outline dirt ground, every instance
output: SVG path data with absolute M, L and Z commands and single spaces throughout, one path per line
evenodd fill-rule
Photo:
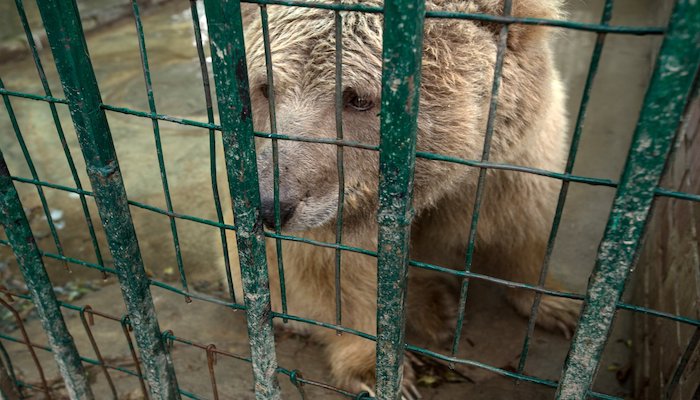
M 659 42 L 657 38 L 610 35 L 607 40 L 574 172 L 585 176 L 618 179 L 652 66 L 652 57 Z M 158 112 L 205 122 L 206 115 L 190 20 L 183 13 L 190 5 L 184 1 L 172 1 L 145 14 L 144 23 Z M 552 272 L 577 292 L 584 293 L 614 192 L 608 188 L 572 184 L 552 264 Z M 526 325 L 502 300 L 501 289 L 477 282 L 470 294 L 460 356 L 506 369 L 515 368 Z M 216 220 L 210 185 L 207 130 L 162 122 L 160 126 L 165 160 L 175 210 L 180 213 Z M 141 110 L 148 110 L 133 21 L 128 19 L 88 35 L 87 41 L 105 104 Z M 248 350 L 244 315 L 207 302 L 186 303 L 181 296 L 153 286 L 153 293 L 161 328 L 180 337 L 246 356 Z M 116 113 L 107 113 L 130 199 L 165 209 L 150 120 Z M 11 100 L 41 180 L 74 187 L 46 103 L 14 98 Z M 473 382 L 441 382 L 451 376 L 444 371 L 424 371 L 421 389 L 425 399 L 552 399 L 553 389 L 526 383 L 518 383 L 483 370 L 472 370 Z M 216 228 L 178 219 L 177 224 L 187 278 L 192 289 L 213 296 L 224 295 L 212 263 L 222 252 Z M 60 263 L 46 257 L 46 267 L 63 298 L 119 317 L 124 311 L 115 277 L 103 281 L 96 271 L 75 265 L 69 274 Z M 146 268 L 154 277 L 179 287 L 173 242 L 168 217 L 131 206 L 131 210 Z M 58 217 L 59 235 L 66 256 L 96 262 L 77 195 L 51 189 L 45 189 L 48 202 Z M 569 91 L 568 109 L 574 122 L 596 35 L 577 31 L 562 32 L 556 51 L 558 62 Z M 629 394 L 630 381 L 624 379 L 629 367 L 629 316 L 623 313 L 618 316 L 594 389 L 623 397 Z M 281 332 L 277 336 L 278 359 L 282 368 L 302 370 L 303 377 L 327 383 L 330 379 L 318 345 Z M 536 330 L 525 373 L 553 380 L 558 379 L 569 343 L 565 338 Z M 176 343 L 172 351 L 181 388 L 204 398 L 212 398 L 205 351 Z M 220 398 L 253 399 L 252 376 L 249 363 L 219 357 L 215 369 Z M 128 348 L 118 324 L 96 317 L 95 336 L 105 360 L 131 368 Z M 8 89 L 34 93 L 43 93 L 30 59 L 19 58 L 0 64 L 0 75 Z M 56 253 L 34 186 L 17 183 L 25 208 L 32 217 L 32 227 L 43 251 Z M 657 19 L 653 0 L 621 0 L 616 3 L 614 24 L 652 25 Z M 14 176 L 31 177 L 4 109 L 0 114 L 0 146 Z M 37 369 L 23 346 L 3 340 L 19 376 L 27 382 L 38 383 Z M 568 1 L 571 20 L 597 22 L 602 9 L 602 0 Z M 59 104 L 59 114 L 85 188 L 89 184 L 67 108 Z M 9 248 L 0 247 L 0 277 L 8 287 L 18 286 L 15 260 Z M 82 355 L 94 357 L 77 313 L 69 310 L 64 313 Z M 120 398 L 138 398 L 138 379 L 116 371 L 112 373 Z M 49 51 L 41 52 L 54 95 L 63 96 Z M 36 318 L 28 311 L 27 328 L 33 343 L 47 343 Z M 57 377 L 56 365 L 46 351 L 36 351 L 49 381 Z M 105 378 L 97 367 L 90 367 L 96 392 L 105 397 L 109 393 Z M 307 398 L 337 398 L 329 392 L 305 386 Z M 12 322 L 3 313 L 2 332 L 20 337 Z M 298 397 L 288 378 L 280 376 L 287 398 Z M 109 267 L 110 259 L 103 233 L 98 229 L 100 247 Z M 93 221 L 99 226 L 94 202 L 89 201 Z M 229 204 L 223 192 L 223 204 Z

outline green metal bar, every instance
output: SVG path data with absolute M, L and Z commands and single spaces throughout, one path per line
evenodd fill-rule
M 490 101 L 481 159 L 482 162 L 489 162 L 491 143 L 493 136 L 502 76 L 502 72 L 506 49 L 509 29 L 509 25 L 502 25 L 498 37 L 497 51 L 494 69 Z M 487 168 L 480 167 L 470 224 L 464 272 L 471 272 L 476 243 L 478 223 L 486 182 Z M 469 279 L 462 279 L 457 320 L 452 346 L 452 356 L 456 355 L 459 347 L 466 307 Z M 504 0 L 503 15 L 507 17 L 511 15 L 512 0 Z
M 275 99 L 272 58 L 270 44 L 268 16 L 266 5 L 261 5 L 260 8 L 265 56 L 268 97 L 268 103 L 270 126 L 270 133 L 277 134 Z M 273 179 L 273 189 L 274 207 L 275 233 L 279 235 L 281 232 L 281 222 L 279 194 L 279 152 L 278 139 L 272 137 Z M 280 292 L 282 309 L 283 313 L 287 314 L 286 286 L 285 282 L 281 239 L 275 238 L 278 271 L 280 282 Z
M 472 167 L 479 167 L 535 174 L 555 179 L 600 186 L 617 187 L 617 182 L 607 179 L 575 175 L 510 164 L 472 160 L 432 153 L 417 151 L 416 157 L 426 159 L 455 163 Z M 297 141 L 311 143 L 316 143 L 378 151 L 378 146 L 353 141 L 297 135 L 276 134 L 261 132 L 254 132 L 255 136 L 262 138 Z M 154 118 L 159 120 L 206 129 L 221 130 L 221 126 L 217 124 L 184 119 L 162 114 L 157 114 L 104 104 L 100 107 L 108 111 L 150 119 Z M 0 87 L 0 95 L 5 95 L 41 101 L 49 101 L 59 103 L 67 103 L 66 99 L 53 98 L 8 90 Z M 700 195 L 680 192 L 662 188 L 656 188 L 655 192 L 657 196 L 671 197 L 700 202 Z
M 409 266 L 434 271 L 461 277 L 486 281 L 509 287 L 524 289 L 551 296 L 583 300 L 585 296 L 573 293 L 552 290 L 539 286 L 510 281 L 476 273 L 459 271 L 431 264 L 409 260 Z M 315 246 L 342 250 L 375 257 L 378 253 L 361 248 L 307 239 L 299 237 L 284 235 L 280 235 L 270 232 L 264 232 L 265 236 L 272 238 L 309 244 Z M 617 307 L 625 310 L 644 313 L 694 326 L 700 326 L 700 320 L 684 317 L 639 306 L 618 302 Z M 25 183 L 35 184 L 75 193 L 81 193 L 87 196 L 93 196 L 93 192 L 81 191 L 60 185 L 12 176 L 13 180 Z M 42 255 L 75 264 L 115 274 L 115 270 L 68 257 L 62 257 L 52 253 L 42 252 Z M 226 229 L 236 230 L 236 226 L 223 224 L 213 221 L 192 216 L 174 213 L 174 217 Z M 131 200 L 128 200 L 130 205 L 151 211 L 167 215 L 167 211 L 145 204 Z M 180 291 L 159 281 L 152 281 L 152 284 L 180 294 Z M 213 301 L 214 303 L 232 306 L 232 304 Z M 0 239 L 0 245 L 10 245 L 5 241 Z M 237 308 L 244 309 L 242 305 L 236 304 Z M 192 298 L 203 299 L 192 294 Z
M 383 51 L 379 169 L 379 181 L 377 290 L 376 391 L 379 399 L 394 400 L 401 398 L 405 344 L 405 304 L 409 258 L 410 230 L 414 212 L 412 203 L 420 87 L 421 64 L 422 50 L 425 0 L 387 0 L 384 4 Z
M 700 63 L 700 2 L 693 0 L 678 0 L 670 20 L 668 32 L 662 45 L 633 138 L 630 150 L 615 198 L 603 239 L 600 244 L 595 267 L 590 278 L 584 306 L 564 368 L 556 395 L 557 400 L 586 399 L 599 366 L 601 356 L 609 336 L 617 304 L 623 292 L 628 275 L 634 265 L 637 251 L 648 217 L 657 187 L 676 133 Z
M 64 104 L 68 104 L 68 101 L 65 99 L 57 98 L 52 96 L 48 96 L 26 93 L 10 90 L 4 88 L 0 88 L 0 94 L 5 95 L 16 97 L 24 98 L 32 100 L 49 102 L 53 103 Z
M 550 26 L 576 30 L 596 32 L 604 32 L 618 34 L 645 35 L 662 35 L 665 31 L 665 27 L 623 26 L 607 26 L 596 24 L 562 20 L 556 20 L 536 18 L 510 17 L 474 13 L 432 10 L 425 13 L 425 18 L 440 18 L 474 20 L 504 24 L 516 24 Z M 349 11 L 381 14 L 386 10 L 381 7 L 368 6 L 361 3 L 349 4 L 312 2 L 308 1 L 284 0 L 243 0 L 242 2 L 249 3 L 321 9 L 339 11 Z
M 458 363 L 472 366 L 490 371 L 504 376 L 552 387 L 556 387 L 556 382 L 545 380 L 530 376 L 517 373 L 474 361 L 452 357 L 432 352 L 426 349 L 411 345 L 406 345 L 407 350 L 444 361 Z M 306 319 L 301 317 L 290 315 L 283 316 L 278 313 L 272 313 L 275 318 L 287 318 L 294 321 L 309 323 L 321 327 L 355 335 L 370 340 L 377 341 L 375 336 L 348 328 Z M 700 326 L 700 321 L 687 319 L 682 317 L 676 317 L 669 314 L 634 306 L 627 305 L 623 303 L 618 303 L 619 308 L 625 309 L 637 312 L 641 312 L 683 323 Z M 227 304 L 216 298 L 207 298 L 205 295 L 200 298 L 193 296 L 193 298 L 225 306 L 238 306 L 234 304 Z M 176 293 L 181 294 L 179 289 L 154 281 L 153 284 Z M 74 259 L 68 259 L 69 262 L 93 268 L 100 268 L 93 264 L 81 262 Z M 590 397 L 597 398 L 608 398 L 617 399 L 616 397 L 608 396 L 598 393 L 593 392 Z M 75 310 L 80 310 L 80 308 L 67 303 L 59 302 L 61 306 Z M 59 259 L 59 256 L 51 253 L 42 253 L 45 256 Z M 97 365 L 97 361 L 83 358 L 83 361 Z M 30 297 L 20 294 L 12 294 L 15 296 L 26 299 Z M 9 245 L 6 241 L 0 239 L 0 244 L 5 245 Z M 278 372 L 286 373 L 283 368 L 278 368 Z
M 132 0 L 132 7 L 136 28 L 139 46 L 141 60 L 149 107 L 149 111 L 154 114 L 157 113 L 152 83 L 145 41 L 144 33 L 139 10 L 137 0 Z M 168 212 L 173 213 L 173 208 L 172 201 L 170 193 L 162 146 L 158 119 L 153 118 L 152 123 L 157 157 L 166 206 Z M 181 283 L 185 292 L 189 292 L 180 246 L 178 232 L 175 218 L 169 215 L 169 220 L 178 269 Z M 185 301 L 190 302 L 189 296 L 185 296 Z
M 220 120 L 222 125 L 223 140 L 228 179 L 237 229 L 236 237 L 238 246 L 249 337 L 255 382 L 256 399 L 279 399 L 281 395 L 275 371 L 277 367 L 271 309 L 265 240 L 260 212 L 260 199 L 253 126 L 240 4 L 239 0 L 204 0 L 209 32 Z
M 607 33 L 603 32 L 597 33 L 597 39 L 593 51 L 586 81 L 584 87 L 577 118 L 571 142 L 565 170 L 567 174 L 572 173 L 582 133 L 590 96 L 598 69 Z M 548 273 L 550 262 L 562 217 L 570 184 L 569 180 L 564 180 L 560 190 L 551 229 L 546 248 L 545 256 L 542 265 L 538 282 L 538 286 L 543 287 Z M 517 371 L 522 372 L 525 366 L 529 349 L 530 340 L 533 335 L 538 312 L 542 297 L 541 293 L 536 293 L 531 309 L 527 330 L 519 360 Z M 601 25 L 606 25 L 611 21 L 614 4 L 614 0 L 606 0 L 601 18 Z
M 231 273 L 231 269 L 227 238 L 224 227 L 224 220 L 218 185 L 216 154 L 216 130 L 212 127 L 208 127 L 209 138 L 210 174 L 217 220 L 220 225 L 219 230 L 227 279 L 228 288 L 232 302 L 236 303 L 236 299 L 233 281 Z M 194 29 L 195 39 L 202 77 L 207 113 L 207 118 L 210 125 L 214 125 L 214 114 L 209 75 L 204 49 L 202 41 L 202 36 L 196 0 L 190 0 L 190 6 Z
M 17 259 L 20 269 L 38 312 L 44 329 L 48 337 L 50 346 L 69 395 L 75 399 L 94 399 L 93 395 L 73 339 L 67 328 L 50 280 L 44 266 L 41 256 L 8 169 L 4 157 L 0 151 L 0 222 L 5 229 L 5 232 Z
M 30 48 L 37 72 L 40 78 L 46 97 L 51 98 L 53 97 L 36 45 L 23 5 L 23 0 L 15 0 L 17 10 Z M 67 143 L 60 119 L 54 102 L 48 102 L 56 130 L 58 136 L 68 163 L 71 174 L 77 189 L 82 190 L 82 185 L 74 161 Z M 79 194 L 82 208 L 95 254 L 97 263 L 103 266 L 104 264 L 102 255 L 95 232 L 85 195 Z M 107 275 L 102 275 L 105 280 Z
M 39 180 L 38 174 L 28 149 L 9 98 L 7 95 L 3 95 L 3 101 L 17 140 L 23 154 L 26 163 L 34 180 Z M 64 253 L 48 203 L 42 187 L 40 186 L 35 186 L 40 200 L 43 212 L 48 224 L 52 238 L 59 254 L 63 255 Z M 0 77 L 0 88 L 4 88 L 4 83 Z M 65 268 L 69 269 L 68 265 L 64 264 Z
M 334 11 L 335 22 L 335 116 L 336 136 L 337 140 L 342 141 L 344 136 L 343 127 L 343 108 L 344 110 L 343 97 L 342 64 L 342 27 L 343 20 L 339 11 Z M 338 200 L 336 218 L 336 238 L 335 242 L 338 246 L 342 244 L 343 220 L 343 215 L 345 192 L 344 153 L 344 147 L 340 146 L 336 146 L 336 159 L 338 178 Z M 342 250 L 338 247 L 335 252 L 335 283 L 336 317 L 336 325 L 342 325 L 341 275 Z
M 180 396 L 172 362 L 161 340 L 159 327 L 131 216 L 114 146 L 105 113 L 101 108 L 101 97 L 90 59 L 76 3 L 70 0 L 47 0 L 38 3 L 56 65 L 69 105 L 73 122 L 76 130 L 102 222 L 117 272 L 128 314 L 134 327 L 136 339 L 145 368 L 145 373 L 153 399 L 176 399 Z

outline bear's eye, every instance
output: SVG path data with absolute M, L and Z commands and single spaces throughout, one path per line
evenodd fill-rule
M 355 91 L 351 89 L 347 89 L 344 93 L 344 102 L 346 106 L 351 108 L 357 111 L 366 111 L 374 107 L 374 103 L 370 98 L 359 95 Z
M 269 98 L 269 85 L 265 84 L 264 84 L 260 86 L 260 90 L 263 96 L 267 99 Z

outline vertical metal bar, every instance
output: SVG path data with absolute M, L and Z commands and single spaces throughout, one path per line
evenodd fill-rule
M 3 101 L 16 137 L 32 177 L 34 181 L 40 181 L 39 177 L 20 128 L 10 100 L 9 95 L 3 94 Z M 52 237 L 55 245 L 60 256 L 64 256 L 63 250 L 47 200 L 42 185 L 35 185 L 50 231 Z M 2 79 L 0 77 L 0 89 L 5 89 Z M 65 269 L 70 270 L 70 268 L 64 260 L 63 263 Z
M 145 373 L 153 399 L 179 399 L 178 385 L 171 359 L 162 341 L 149 286 L 128 205 L 127 198 L 114 146 L 105 113 L 101 108 L 102 100 L 89 56 L 76 3 L 70 0 L 46 0 L 38 3 L 44 25 L 69 106 L 82 151 L 100 215 L 117 272 L 128 314 L 134 327 L 136 339 L 145 368 Z
M 32 54 L 36 69 L 42 84 L 46 97 L 53 97 L 36 45 L 23 5 L 23 0 L 15 0 L 17 10 Z M 73 179 L 78 190 L 83 190 L 83 188 L 74 161 L 67 143 L 60 119 L 54 102 L 48 102 L 58 137 L 61 143 Z M 83 212 L 86 222 L 98 265 L 104 268 L 104 264 L 101 252 L 95 232 L 94 227 L 87 203 L 85 195 L 81 192 L 79 195 Z M 107 273 L 103 271 L 103 278 L 107 280 Z
M 335 102 L 335 114 L 336 136 L 337 140 L 342 141 L 344 136 L 342 119 L 344 106 L 343 101 L 342 58 L 342 17 L 339 11 L 335 11 Z M 336 146 L 336 158 L 338 177 L 338 199 L 336 219 L 336 245 L 342 245 L 343 214 L 345 189 L 344 160 L 344 146 Z M 338 247 L 335 251 L 335 274 L 336 308 L 336 325 L 342 326 L 341 282 L 341 262 L 342 250 Z M 342 332 L 337 331 L 338 335 Z
M 497 47 L 497 52 L 494 71 L 487 123 L 483 146 L 481 161 L 485 162 L 489 160 L 491 143 L 494 131 L 504 61 L 509 31 L 509 25 L 503 24 L 500 29 Z M 476 242 L 478 222 L 485 188 L 487 169 L 480 167 L 471 220 L 464 271 L 468 273 L 471 271 Z M 455 356 L 458 351 L 466 308 L 469 279 L 465 277 L 462 281 L 460 296 L 457 322 L 452 347 L 452 356 Z M 512 6 L 512 0 L 504 0 L 503 17 L 510 17 Z
M 186 276 L 183 263 L 175 217 L 172 215 L 173 209 L 172 201 L 170 193 L 160 135 L 159 123 L 156 118 L 152 118 L 152 125 L 161 180 L 167 210 L 171 215 L 168 216 L 169 220 L 179 274 L 181 283 L 185 292 L 189 292 Z M 146 47 L 144 34 L 137 1 L 132 0 L 132 6 L 138 39 L 140 54 L 149 107 L 149 111 L 153 114 L 157 113 Z M 192 301 L 190 297 L 186 295 L 184 300 L 188 303 Z
M 589 282 L 584 306 L 562 374 L 556 396 L 558 400 L 586 399 L 600 364 L 600 359 L 611 330 L 617 303 L 621 296 L 628 276 L 636 260 L 637 251 L 647 220 L 654 196 L 685 107 L 700 60 L 700 2 L 693 0 L 678 0 L 671 18 L 668 30 L 658 57 L 653 76 L 640 115 L 622 176 L 617 190 L 604 236 L 599 246 L 597 260 Z
M 667 383 L 664 396 L 664 400 L 671 400 L 691 357 L 700 343 L 700 328 L 696 328 L 693 335 L 690 339 L 675 368 L 672 376 L 669 382 Z
M 214 124 L 214 116 L 208 68 L 203 46 L 199 15 L 197 7 L 197 0 L 190 0 L 192 18 L 194 28 L 195 40 L 200 66 L 203 84 L 207 115 L 208 124 Z M 224 220 L 218 185 L 216 154 L 216 140 L 217 132 L 212 128 L 208 129 L 209 137 L 210 171 L 212 188 L 217 219 L 220 224 L 224 224 Z M 220 227 L 219 230 L 223 254 L 229 292 L 233 303 L 237 303 L 231 272 L 230 260 L 225 228 Z
M 584 87 L 576 123 L 573 133 L 565 170 L 565 174 L 572 174 L 586 115 L 591 92 L 599 64 L 606 37 L 606 32 L 599 32 L 597 36 L 590 63 L 587 77 Z M 538 282 L 538 287 L 543 287 L 548 273 L 550 262 L 558 232 L 568 192 L 570 181 L 564 180 L 561 187 L 543 262 Z M 521 374 L 524 370 L 529 349 L 530 340 L 534 332 L 539 307 L 542 297 L 542 292 L 536 292 L 531 311 L 525 338 L 518 365 L 517 372 Z M 601 19 L 601 25 L 608 25 L 612 17 L 614 0 L 606 0 Z
M 377 325 L 376 391 L 379 399 L 396 400 L 401 397 L 401 388 L 405 342 L 405 306 L 409 253 L 410 227 L 413 216 L 412 204 L 417 128 L 425 4 L 424 0 L 387 0 L 384 5 L 383 52 L 379 169 L 378 250 Z
M 237 230 L 236 236 L 238 247 L 255 384 L 256 399 L 280 399 L 280 390 L 276 374 L 277 365 L 273 331 L 265 241 L 260 213 L 260 202 L 254 136 L 240 4 L 240 0 L 204 0 L 209 32 L 219 112 L 222 128 L 226 165 Z
M 276 134 L 277 132 L 274 84 L 272 59 L 270 41 L 267 6 L 261 3 L 260 8 L 265 56 L 268 97 L 268 102 L 270 126 L 270 133 Z M 274 138 L 271 141 L 272 147 L 273 169 L 273 191 L 274 213 L 275 232 L 278 236 L 281 232 L 281 222 L 279 192 L 279 160 L 278 139 Z M 280 238 L 275 238 L 277 261 L 280 284 L 280 292 L 282 311 L 286 316 L 288 310 L 287 306 L 282 247 L 282 243 Z M 287 318 L 283 317 L 283 322 L 287 323 Z
M 0 152 L 0 222 L 3 226 L 16 257 L 22 274 L 32 297 L 32 301 L 37 308 L 43 327 L 47 334 L 48 340 L 67 390 L 71 398 L 90 399 L 94 398 L 76 347 L 72 337 L 67 328 L 51 283 L 44 267 L 43 262 L 17 192 L 14 186 L 2 152 Z M 0 303 L 6 304 L 1 298 Z

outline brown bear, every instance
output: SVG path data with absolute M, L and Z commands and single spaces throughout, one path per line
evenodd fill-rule
M 425 21 L 417 150 L 472 160 L 480 159 L 484 142 L 500 26 L 494 23 L 447 19 L 429 19 Z M 509 29 L 490 160 L 556 171 L 563 170 L 567 143 L 564 89 L 553 63 L 551 28 L 514 24 Z M 335 32 L 334 11 L 269 5 L 269 31 L 272 54 L 277 131 L 283 134 L 331 139 L 336 137 L 335 104 Z M 520 172 L 489 169 L 486 178 L 484 197 L 477 233 L 474 267 L 492 276 L 529 284 L 537 283 L 560 184 L 557 180 Z M 418 158 L 415 167 L 414 210 L 410 254 L 413 260 L 463 270 L 479 169 L 458 164 Z M 334 244 L 339 180 L 335 145 L 279 140 L 279 192 L 282 232 Z M 377 146 L 379 141 L 383 22 L 381 15 L 342 11 L 342 73 L 343 99 L 342 122 L 346 140 Z M 336 316 L 335 283 L 335 249 L 285 240 L 281 243 L 289 314 L 334 324 Z M 375 251 L 377 246 L 378 152 L 368 149 L 344 147 L 344 189 L 343 244 Z M 414 267 L 409 272 L 407 330 L 437 343 L 453 337 L 459 294 L 454 277 L 436 278 Z M 337 384 L 351 391 L 374 389 L 375 343 L 352 334 L 337 335 L 335 330 L 291 322 L 287 326 L 325 345 L 331 373 Z M 341 269 L 342 326 L 376 334 L 376 258 L 351 251 L 343 251 Z M 248 67 L 255 130 L 265 132 L 271 131 L 261 18 L 254 10 L 244 12 Z M 581 304 L 569 299 L 544 296 L 539 309 L 538 325 L 571 334 Z M 272 153 L 269 140 L 259 140 L 258 161 L 263 220 L 269 230 L 274 226 Z M 504 0 L 427 0 L 426 9 L 502 15 Z M 561 0 L 514 0 L 512 14 L 523 17 L 560 18 Z M 280 289 L 275 241 L 268 238 L 267 254 L 273 310 L 281 312 Z M 529 315 L 535 292 L 509 289 L 508 299 L 522 315 Z M 235 237 L 229 230 L 234 282 L 239 300 L 242 296 Z M 416 397 L 410 356 L 404 364 L 404 397 Z M 381 0 L 354 0 L 345 2 L 381 7 Z

